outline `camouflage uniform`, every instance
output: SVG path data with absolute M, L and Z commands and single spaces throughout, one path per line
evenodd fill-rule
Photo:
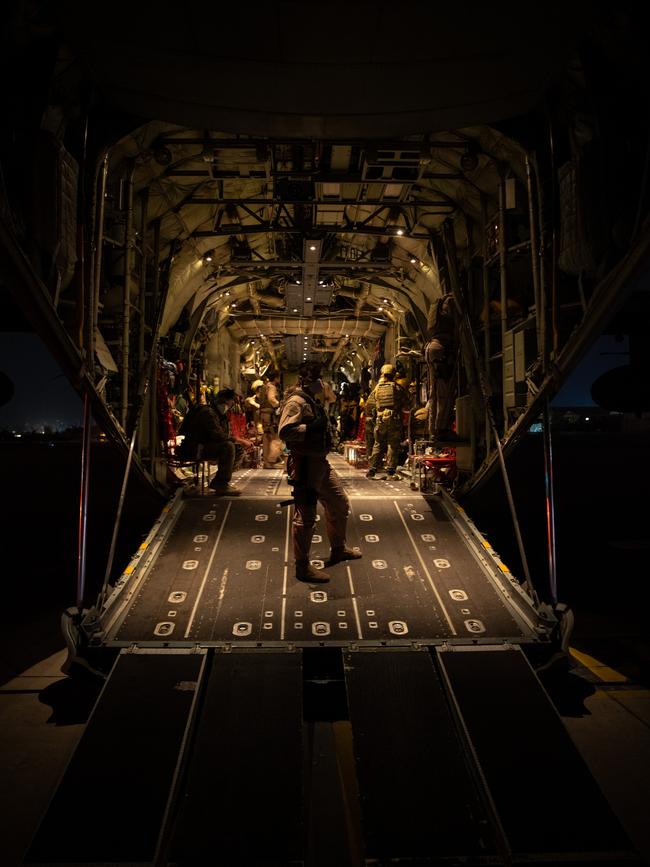
M 402 439 L 402 410 L 408 407 L 409 401 L 408 393 L 400 386 L 394 382 L 382 377 L 369 397 L 376 408 L 376 419 L 374 431 L 374 446 L 369 463 L 370 469 L 375 471 L 380 469 L 384 457 L 388 452 L 386 469 L 389 474 L 394 474 L 397 467 L 399 449 Z

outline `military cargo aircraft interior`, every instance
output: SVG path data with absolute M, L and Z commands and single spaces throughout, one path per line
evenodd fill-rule
M 2 302 L 9 318 L 41 338 L 83 402 L 75 522 L 76 570 L 61 621 L 65 675 L 101 683 L 95 704 L 32 833 L 21 863 L 342 867 L 368 865 L 645 864 L 565 726 L 545 686 L 547 672 L 567 667 L 573 622 L 557 546 L 552 400 L 602 333 L 626 336 L 630 363 L 600 379 L 593 393 L 620 425 L 647 417 L 650 234 L 648 180 L 650 131 L 637 10 L 605 3 L 348 3 L 252 2 L 243 6 L 111 3 L 36 2 L 11 2 L 4 62 L 18 72 L 0 152 Z M 111 496 L 99 569 L 90 526 L 99 511 L 99 464 L 111 466 Z M 506 559 L 474 516 L 498 510 L 513 545 Z M 525 518 L 533 500 L 544 545 L 530 553 Z M 147 529 L 139 538 L 132 515 L 144 501 L 141 518 Z M 514 463 L 532 445 L 535 459 Z

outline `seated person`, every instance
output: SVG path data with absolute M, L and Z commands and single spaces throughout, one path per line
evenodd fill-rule
M 229 496 L 238 496 L 241 492 L 230 484 L 235 458 L 235 441 L 231 436 L 228 423 L 227 412 L 234 402 L 235 394 L 232 389 L 223 389 L 215 396 L 215 408 L 206 404 L 203 394 L 198 403 L 191 406 L 181 425 L 179 432 L 184 438 L 177 450 L 177 456 L 183 460 L 197 460 L 199 447 L 202 447 L 200 456 L 202 460 L 216 461 L 218 465 L 217 473 L 210 483 L 210 487 L 216 495 Z M 241 441 L 242 445 L 249 441 Z
M 246 426 L 244 414 L 235 410 L 233 419 L 233 408 L 236 401 L 236 396 L 233 389 L 221 389 L 214 397 L 212 403 L 213 408 L 228 431 L 231 440 L 235 446 L 235 452 L 234 469 L 240 468 L 245 454 L 253 451 L 255 442 L 247 437 L 251 434 Z M 241 436 L 240 433 L 244 433 L 248 436 Z M 236 426 L 232 423 L 236 421 Z

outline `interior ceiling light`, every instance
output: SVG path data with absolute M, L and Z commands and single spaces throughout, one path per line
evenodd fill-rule
M 400 236 L 404 235 L 404 230 L 400 228 L 401 229 L 397 229 L 396 233 L 399 237 Z
M 296 313 L 298 312 L 298 308 L 293 308 L 293 312 Z
M 307 297 L 305 300 L 308 302 L 310 302 L 312 300 L 311 297 Z
M 315 245 L 311 244 L 309 248 L 311 251 L 315 251 L 317 249 Z
M 417 261 L 416 257 L 412 257 L 411 256 L 410 261 L 414 265 Z

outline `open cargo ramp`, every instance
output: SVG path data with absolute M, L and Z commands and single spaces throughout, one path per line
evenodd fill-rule
M 406 865 L 618 864 L 639 861 L 531 667 L 557 649 L 554 614 L 531 599 L 459 507 L 445 493 L 428 499 L 399 483 L 371 481 L 333 457 L 352 501 L 348 543 L 360 547 L 364 558 L 332 567 L 330 584 L 313 587 L 295 581 L 290 553 L 291 510 L 280 504 L 291 495 L 279 471 L 242 472 L 237 480 L 244 494 L 236 499 L 175 496 L 119 581 L 93 625 L 90 653 L 115 662 L 82 738 L 32 844 L 27 863 L 242 867 Z M 321 521 L 316 527 L 312 553 L 319 566 L 329 552 Z
M 214 648 L 199 651 L 122 651 L 28 854 L 29 864 L 243 865 L 251 867 L 406 864 L 411 865 L 570 865 L 639 863 L 617 821 L 584 764 L 520 647 L 503 645 L 331 648 Z

